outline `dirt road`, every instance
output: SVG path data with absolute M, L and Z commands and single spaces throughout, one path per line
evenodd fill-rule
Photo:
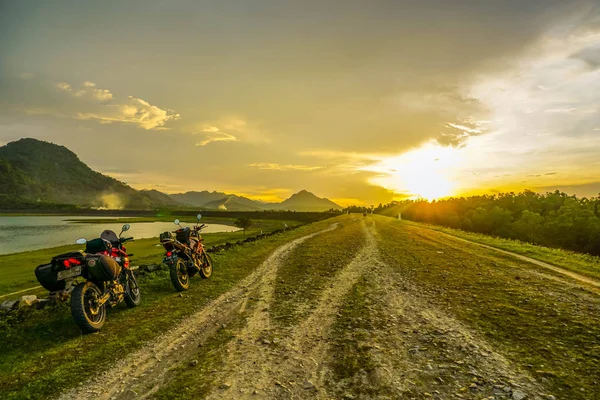
M 352 261 L 336 272 L 308 309 L 308 314 L 292 326 L 275 323 L 271 312 L 279 268 L 293 251 L 305 241 L 323 234 L 335 234 L 338 227 L 335 223 L 327 229 L 292 241 L 280 247 L 253 273 L 228 292 L 169 332 L 120 362 L 104 374 L 62 395 L 59 399 L 115 399 L 152 398 L 172 381 L 175 367 L 188 364 L 203 343 L 235 317 L 243 316 L 244 323 L 220 349 L 222 360 L 218 369 L 210 371 L 211 389 L 206 397 L 210 399 L 239 399 L 262 398 L 285 399 L 375 398 L 388 399 L 456 398 L 491 399 L 554 399 L 527 371 L 512 363 L 480 334 L 431 302 L 399 269 L 382 261 L 379 248 L 380 237 L 372 220 L 363 218 L 360 222 L 364 244 Z
M 196 349 L 221 326 L 230 320 L 232 314 L 238 312 L 247 304 L 248 298 L 252 293 L 262 290 L 267 285 L 278 265 L 285 258 L 286 254 L 306 240 L 316 235 L 335 229 L 338 224 L 333 224 L 327 229 L 292 241 L 280 247 L 255 271 L 231 290 L 221 296 L 202 310 L 184 321 L 174 329 L 163 335 L 112 367 L 103 374 L 81 385 L 77 388 L 62 394 L 59 399 L 125 399 L 150 397 L 168 378 L 170 368 L 189 359 L 191 349 Z

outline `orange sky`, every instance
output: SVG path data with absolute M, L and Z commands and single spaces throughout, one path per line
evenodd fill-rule
M 276 202 L 304 188 L 344 204 L 371 204 L 415 196 L 431 198 L 529 188 L 540 191 L 559 189 L 586 196 L 600 193 L 600 115 L 600 92 L 591 89 L 600 87 L 600 11 L 596 1 L 531 0 L 524 8 L 522 1 L 463 0 L 385 1 L 308 1 L 300 3 L 261 0 L 205 3 L 185 1 L 67 2 L 58 4 L 42 1 L 1 3 L 0 25 L 0 144 L 28 136 L 68 146 L 93 168 L 140 188 L 151 188 L 170 193 L 192 190 L 218 190 Z

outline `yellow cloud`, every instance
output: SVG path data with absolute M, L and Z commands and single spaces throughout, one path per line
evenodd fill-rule
M 164 109 L 154 106 L 143 100 L 129 95 L 129 104 L 123 104 L 106 105 L 98 112 L 82 112 L 77 114 L 77 118 L 87 120 L 97 120 L 101 123 L 108 123 L 117 122 L 134 124 L 146 130 L 155 129 L 167 129 L 163 126 L 169 121 L 176 120 L 180 118 L 179 114 L 173 112 L 172 110 Z
M 248 164 L 248 166 L 264 170 L 291 170 L 308 171 L 312 171 L 324 168 L 323 166 L 312 166 L 302 165 L 288 164 L 266 163 L 251 163 L 253 164 Z
M 269 142 L 268 138 L 256 123 L 251 123 L 244 118 L 233 116 L 229 116 L 217 120 L 187 128 L 187 130 L 196 135 L 202 135 L 203 139 L 195 145 L 200 146 L 205 146 L 213 142 L 236 142 L 240 141 L 249 142 Z
M 55 85 L 58 89 L 70 92 L 72 91 L 71 85 L 69 83 L 65 82 L 57 82 Z
M 196 146 L 205 146 L 213 142 L 220 142 L 235 141 L 239 141 L 235 136 L 225 132 L 221 131 L 218 127 L 214 126 L 206 126 L 203 130 L 204 134 L 204 139 L 197 143 Z
M 113 95 L 110 90 L 104 89 L 98 89 L 95 83 L 90 81 L 84 81 L 81 86 L 79 90 L 74 91 L 72 85 L 66 82 L 58 82 L 54 85 L 59 89 L 70 93 L 76 97 L 82 97 L 87 96 L 95 100 L 103 102 L 107 102 L 113 99 Z

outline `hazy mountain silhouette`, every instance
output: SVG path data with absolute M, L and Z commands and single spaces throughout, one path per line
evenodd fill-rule
M 181 207 L 196 207 L 200 209 L 220 209 L 232 211 L 285 210 L 302 211 L 322 211 L 342 208 L 326 198 L 320 198 L 304 189 L 280 203 L 267 203 L 232 194 L 214 191 L 192 191 L 176 194 L 166 194 L 157 190 L 137 190 L 118 180 L 95 171 L 90 168 L 66 147 L 30 138 L 26 138 L 0 146 L 0 207 L 5 209 L 34 207 L 40 204 L 66 204 L 87 207 L 145 209 L 162 206 Z
M 233 211 L 283 210 L 302 211 L 324 211 L 332 209 L 341 209 L 341 207 L 333 202 L 325 198 L 320 198 L 308 191 L 302 190 L 280 203 L 267 203 L 232 194 L 228 194 L 214 191 L 191 192 L 169 195 L 175 200 L 181 203 L 206 209 L 217 209 Z
M 26 138 L 0 146 L 0 206 L 5 208 L 22 207 L 43 203 L 68 204 L 86 207 L 129 208 L 144 208 L 163 203 L 148 196 L 113 178 L 94 171 L 79 159 L 76 154 L 62 146 L 30 138 Z
M 264 205 L 264 208 L 269 209 L 282 210 L 305 211 L 325 211 L 331 209 L 339 210 L 343 208 L 327 198 L 320 198 L 306 190 L 302 190 L 280 203 L 273 203 Z

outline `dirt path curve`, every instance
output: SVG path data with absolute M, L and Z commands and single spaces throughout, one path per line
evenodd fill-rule
M 424 227 L 427 229 L 439 233 L 439 234 L 453 239 L 457 241 L 469 243 L 504 254 L 509 255 L 516 258 L 556 272 L 581 282 L 600 288 L 600 281 L 595 279 L 560 267 L 516 253 L 480 243 L 458 237 L 430 228 Z
M 225 367 L 217 379 L 218 389 L 208 396 L 209 399 L 247 399 L 259 397 L 287 399 L 292 398 L 303 398 L 324 399 L 329 397 L 325 391 L 325 381 L 327 373 L 328 337 L 329 329 L 334 322 L 346 295 L 355 283 L 376 260 L 377 252 L 372 228 L 367 228 L 362 220 L 366 244 L 352 261 L 340 271 L 321 294 L 312 313 L 298 325 L 290 328 L 274 327 L 270 320 L 269 307 L 273 294 L 277 269 L 272 269 L 263 286 L 259 290 L 260 303 L 253 315 L 249 317 L 247 325 L 228 346 Z M 283 338 L 272 342 L 272 337 Z
M 217 298 L 204 308 L 186 319 L 174 328 L 112 366 L 104 373 L 61 395 L 59 400 L 76 399 L 109 399 L 128 400 L 134 398 L 142 399 L 149 397 L 164 385 L 171 367 L 186 361 L 194 353 L 196 348 L 208 338 L 235 313 L 246 306 L 249 294 L 261 290 L 265 285 L 265 280 L 270 279 L 279 264 L 292 249 L 313 236 L 336 229 L 337 222 L 326 229 L 294 240 L 276 249 L 256 270 L 227 292 Z

